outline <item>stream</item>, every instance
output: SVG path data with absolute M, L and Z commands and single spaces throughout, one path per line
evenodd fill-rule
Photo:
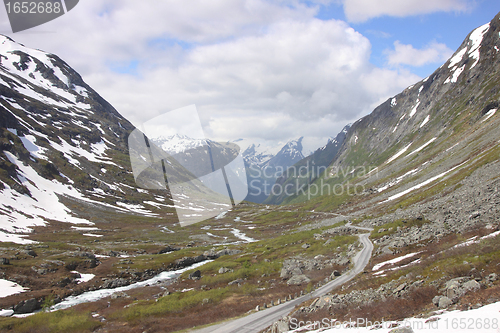
M 85 292 L 76 296 L 70 296 L 66 298 L 61 302 L 51 307 L 49 311 L 55 311 L 69 308 L 76 305 L 89 302 L 94 302 L 110 296 L 115 293 L 148 286 L 153 286 L 166 281 L 174 279 L 186 271 L 199 267 L 214 260 L 207 260 L 179 270 L 163 272 L 150 279 L 134 283 L 129 285 L 111 289 L 102 289 Z

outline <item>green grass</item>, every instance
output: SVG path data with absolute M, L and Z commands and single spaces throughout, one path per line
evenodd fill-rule
M 169 314 L 181 313 L 201 304 L 209 304 L 215 306 L 226 298 L 233 296 L 263 296 L 267 291 L 258 288 L 268 287 L 272 279 L 277 279 L 284 259 L 300 255 L 307 258 L 311 258 L 319 254 L 329 255 L 345 251 L 347 246 L 357 241 L 357 236 L 336 236 L 325 246 L 325 240 L 314 240 L 314 234 L 322 230 L 317 230 L 298 232 L 239 246 L 243 250 L 242 254 L 221 257 L 198 268 L 201 272 L 202 278 L 197 284 L 206 286 L 209 290 L 198 289 L 186 292 L 175 292 L 156 301 L 139 301 L 132 306 L 119 313 L 114 314 L 114 319 L 123 319 L 129 321 L 139 321 L 147 317 L 161 316 Z M 228 282 L 240 279 L 246 281 L 240 286 L 227 286 Z M 182 273 L 180 280 L 186 279 L 193 270 Z M 222 274 L 217 273 L 223 267 L 233 270 Z M 307 249 L 301 248 L 305 242 L 311 246 Z M 307 288 L 312 290 L 312 284 Z
M 389 223 L 379 226 L 374 227 L 374 229 L 371 233 L 371 238 L 374 239 L 382 238 L 383 236 L 390 235 L 396 233 L 398 228 L 410 228 L 414 226 L 420 227 L 425 224 L 431 222 L 425 219 L 420 219 L 399 219 Z M 380 232 L 381 229 L 385 229 L 386 231 Z
M 210 306 L 214 306 L 227 296 L 231 294 L 233 288 L 227 287 L 217 289 L 198 291 L 178 292 L 159 298 L 158 301 L 139 301 L 134 305 L 120 312 L 115 312 L 111 318 L 115 319 L 122 318 L 128 321 L 134 322 L 134 321 L 144 317 L 156 316 L 160 316 L 171 313 L 180 313 L 200 304 L 210 304 Z
M 41 312 L 31 316 L 22 319 L 14 318 L 0 318 L 0 332 L 11 332 L 22 333 L 35 332 L 40 333 L 44 332 L 57 333 L 91 332 L 103 325 L 91 317 L 90 313 L 82 313 L 71 310 L 59 311 L 49 313 Z
M 222 285 L 237 279 L 251 279 L 279 274 L 282 264 L 285 259 L 299 255 L 308 258 L 312 258 L 317 255 L 323 255 L 327 256 L 344 251 L 348 245 L 356 242 L 358 238 L 355 236 L 336 236 L 325 246 L 325 240 L 314 240 L 314 234 L 320 232 L 317 228 L 316 230 L 294 233 L 266 240 L 248 244 L 243 249 L 243 255 L 225 256 L 219 258 L 198 268 L 202 273 L 201 284 L 213 287 Z M 218 270 L 223 267 L 234 270 L 223 274 L 218 274 Z M 187 278 L 191 270 L 181 275 L 181 278 Z M 306 250 L 301 246 L 306 243 L 310 245 Z

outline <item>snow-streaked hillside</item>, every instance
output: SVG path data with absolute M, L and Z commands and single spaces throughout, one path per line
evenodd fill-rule
M 0 36 L 0 144 L 2 148 L 0 160 L 0 240 L 21 243 L 30 243 L 23 235 L 32 231 L 32 227 L 45 225 L 51 221 L 90 225 L 103 220 L 96 214 L 90 214 L 85 207 L 93 207 L 97 211 L 112 211 L 123 214 L 140 214 L 146 216 L 160 216 L 158 207 L 160 203 L 148 204 L 146 191 L 137 189 L 126 157 L 128 153 L 126 137 L 134 127 L 83 81 L 79 74 L 57 56 L 23 46 L 4 36 Z

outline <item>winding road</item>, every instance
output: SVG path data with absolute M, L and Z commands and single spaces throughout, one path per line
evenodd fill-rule
M 359 235 L 360 240 L 364 247 L 354 258 L 354 267 L 345 274 L 331 281 L 310 293 L 287 302 L 264 310 L 253 313 L 247 316 L 219 324 L 214 325 L 201 329 L 193 330 L 190 332 L 197 333 L 257 333 L 271 325 L 276 321 L 287 315 L 298 305 L 310 299 L 319 297 L 325 295 L 333 289 L 347 282 L 352 279 L 358 274 L 363 271 L 370 259 L 373 249 L 373 245 L 369 239 L 369 233 Z M 361 230 L 371 231 L 373 229 L 350 226 Z

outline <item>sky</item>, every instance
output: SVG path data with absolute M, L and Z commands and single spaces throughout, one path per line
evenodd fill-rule
M 490 21 L 500 10 L 500 0 L 186 0 L 104 0 L 96 1 L 82 0 L 70 12 L 50 22 L 22 32 L 12 33 L 4 7 L 0 8 L 0 32 L 25 45 L 58 55 L 82 75 L 83 79 L 137 127 L 151 119 L 166 112 L 195 104 L 206 136 L 212 140 L 225 141 L 244 137 L 245 141 L 277 146 L 302 136 L 305 153 L 322 146 L 345 126 L 368 114 L 379 104 L 429 75 L 449 58 L 472 30 Z

